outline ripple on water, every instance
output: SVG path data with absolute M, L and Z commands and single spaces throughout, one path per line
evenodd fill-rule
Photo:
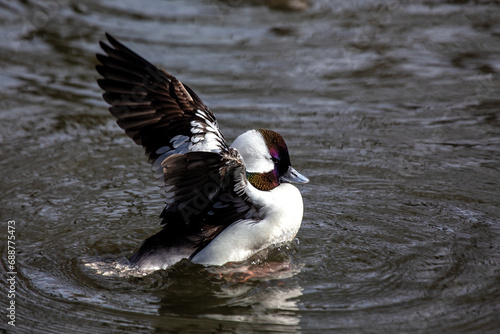
M 288 11 L 295 1 L 259 1 L 149 2 L 147 8 L 136 1 L 106 2 L 52 1 L 49 7 L 40 2 L 11 0 L 0 6 L 0 24 L 6 33 L 0 35 L 0 80 L 1 220 L 17 220 L 19 332 L 61 333 L 158 332 L 398 332 L 497 332 L 500 297 L 499 158 L 500 148 L 498 94 L 498 6 L 490 2 L 478 2 L 473 6 L 461 1 L 408 3 L 309 1 L 302 10 Z M 126 258 L 144 239 L 160 228 L 158 215 L 165 206 L 141 151 L 119 128 L 106 110 L 96 79 L 94 54 L 106 30 L 190 85 L 213 110 L 227 138 L 234 138 L 248 128 L 271 128 L 283 134 L 289 146 L 294 166 L 312 180 L 300 187 L 305 203 L 305 218 L 296 243 L 262 261 L 221 272 L 184 262 L 168 270 L 144 274 L 126 266 Z M 6 268 L 4 243 L 0 243 L 0 262 Z M 252 269 L 252 278 L 242 269 Z

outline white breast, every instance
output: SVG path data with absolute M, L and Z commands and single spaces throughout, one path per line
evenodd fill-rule
M 301 195 L 297 188 L 290 184 L 285 183 L 270 191 L 260 191 L 249 185 L 247 193 L 253 201 L 264 206 L 260 212 L 261 220 L 241 220 L 234 223 L 227 228 L 192 259 L 193 262 L 208 265 L 221 265 L 228 262 L 244 261 L 257 252 L 272 245 L 276 245 L 293 240 L 299 229 L 303 215 L 303 204 Z

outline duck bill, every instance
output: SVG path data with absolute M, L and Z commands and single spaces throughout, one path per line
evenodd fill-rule
M 298 172 L 291 166 L 289 166 L 289 168 L 285 174 L 281 177 L 281 180 L 284 181 L 296 183 L 308 183 L 309 179 Z

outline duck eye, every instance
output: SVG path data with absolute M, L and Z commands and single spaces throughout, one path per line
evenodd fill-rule
M 273 162 L 273 163 L 277 164 L 279 161 L 279 159 L 274 157 L 271 157 L 271 159 Z

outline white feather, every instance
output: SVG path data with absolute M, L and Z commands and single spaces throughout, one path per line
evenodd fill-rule
M 256 130 L 250 130 L 237 137 L 231 146 L 231 147 L 236 148 L 243 158 L 247 172 L 256 172 L 258 173 L 267 172 L 274 169 L 274 163 L 272 162 L 269 150 L 261 133 Z
M 221 265 L 228 262 L 243 261 L 255 253 L 272 245 L 277 245 L 293 240 L 300 227 L 303 214 L 303 204 L 301 195 L 297 188 L 290 184 L 285 183 L 270 191 L 260 191 L 249 185 L 247 191 L 252 200 L 258 202 L 264 206 L 259 212 L 264 218 L 259 221 L 246 219 L 237 221 L 224 230 L 202 250 L 192 258 L 193 262 L 206 265 Z

